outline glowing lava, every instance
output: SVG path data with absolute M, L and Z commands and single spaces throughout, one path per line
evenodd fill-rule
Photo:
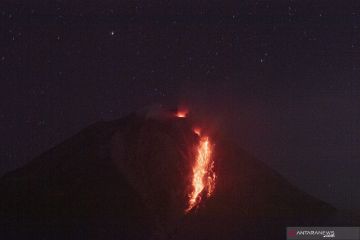
M 201 135 L 201 129 L 197 127 L 196 127 L 194 128 L 193 129 L 194 133 L 199 136 Z
M 200 137 L 199 143 L 197 147 L 197 152 L 194 167 L 193 165 L 193 170 L 192 185 L 193 189 L 189 196 L 188 208 L 186 210 L 187 213 L 201 202 L 204 190 L 206 193 L 206 197 L 210 197 L 215 189 L 215 182 L 216 176 L 214 170 L 214 162 L 212 159 L 212 144 L 207 136 L 200 136 L 200 131 L 195 131 Z
M 179 109 L 175 115 L 176 115 L 176 117 L 182 118 L 186 118 L 188 113 L 188 110 L 186 109 Z

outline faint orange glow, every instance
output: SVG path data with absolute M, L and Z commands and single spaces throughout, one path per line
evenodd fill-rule
M 186 118 L 188 113 L 188 110 L 186 109 L 180 109 L 176 114 L 177 117 L 182 118 Z
M 196 126 L 193 130 L 196 135 L 200 136 L 201 132 L 201 129 L 197 127 Z
M 186 212 L 188 212 L 200 203 L 202 199 L 202 192 L 206 190 L 206 196 L 209 197 L 211 196 L 215 188 L 215 183 L 216 175 L 214 171 L 214 162 L 211 157 L 212 157 L 212 145 L 210 142 L 209 137 L 205 136 L 200 136 L 200 131 L 199 134 L 200 138 L 199 143 L 197 147 L 197 152 L 193 169 L 192 186 L 193 190 L 189 195 L 188 209 L 187 207 Z

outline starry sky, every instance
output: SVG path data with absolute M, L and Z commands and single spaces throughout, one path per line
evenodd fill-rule
M 174 106 L 185 104 L 208 118 L 215 118 L 219 127 L 228 133 L 246 150 L 278 171 L 299 188 L 342 209 L 360 209 L 360 78 L 360 7 L 358 1 L 237 1 L 231 2 L 207 1 L 33 1 L 1 1 L 0 10 L 0 174 L 21 166 L 42 152 L 66 139 L 88 125 L 97 121 L 115 119 L 151 104 Z

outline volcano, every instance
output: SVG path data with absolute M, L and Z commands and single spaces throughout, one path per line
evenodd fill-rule
M 216 187 L 211 190 L 211 196 L 203 196 L 196 206 L 189 210 L 189 193 L 194 191 L 192 183 L 196 156 L 196 148 L 201 140 L 200 136 L 194 132 L 191 120 L 182 115 L 178 117 L 170 115 L 165 117 L 156 117 L 143 114 L 135 113 L 121 119 L 108 122 L 98 122 L 84 129 L 74 136 L 36 158 L 23 167 L 8 173 L 0 179 L 0 206 L 1 236 L 8 239 L 120 239 L 284 239 L 286 226 L 307 225 L 325 225 L 337 212 L 332 206 L 301 191 L 286 181 L 283 177 L 236 145 L 233 141 L 219 134 L 210 136 L 214 143 L 211 156 L 214 161 L 213 169 L 216 176 Z M 198 191 L 200 195 L 207 193 Z

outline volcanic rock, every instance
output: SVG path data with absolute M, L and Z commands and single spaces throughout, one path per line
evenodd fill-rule
M 140 114 L 133 114 L 119 120 L 108 122 L 98 122 L 84 129 L 74 136 L 29 162 L 24 167 L 8 173 L 0 179 L 0 207 L 1 235 L 6 239 L 199 239 L 284 239 L 286 226 L 318 224 L 327 224 L 336 212 L 332 206 L 305 193 L 289 183 L 283 177 L 261 162 L 255 159 L 227 138 L 218 134 L 211 136 L 215 144 L 214 149 L 215 171 L 217 176 L 215 191 L 211 197 L 202 201 L 199 206 L 188 213 L 185 213 L 191 188 L 191 179 L 195 148 L 199 139 L 192 129 L 192 122 L 188 119 L 168 116 L 163 118 L 153 118 Z

